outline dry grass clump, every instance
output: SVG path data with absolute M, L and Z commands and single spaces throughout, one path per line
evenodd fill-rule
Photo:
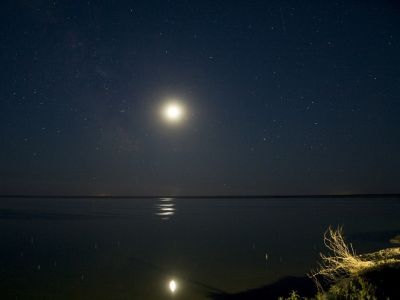
M 309 276 L 315 280 L 318 287 L 321 287 L 318 278 L 322 277 L 332 282 L 336 282 L 344 278 L 359 274 L 366 271 L 388 264 L 400 263 L 400 247 L 384 249 L 376 252 L 362 255 L 357 255 L 354 250 L 351 244 L 348 246 L 344 240 L 342 227 L 333 230 L 330 226 L 324 235 L 324 243 L 330 251 L 330 255 L 320 254 L 322 261 L 316 271 L 312 272 Z

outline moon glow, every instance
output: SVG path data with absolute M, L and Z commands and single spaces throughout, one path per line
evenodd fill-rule
M 169 283 L 169 291 L 170 289 L 171 293 L 175 293 L 175 292 L 177 288 L 177 284 L 175 280 L 171 280 Z

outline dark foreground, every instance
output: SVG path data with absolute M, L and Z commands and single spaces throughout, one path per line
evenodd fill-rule
M 325 292 L 319 295 L 315 283 L 309 277 L 286 277 L 274 283 L 259 288 L 248 290 L 233 294 L 211 293 L 210 298 L 216 300 L 243 299 L 251 300 L 262 299 L 271 299 L 286 298 L 292 295 L 289 299 L 302 299 L 306 298 L 311 299 L 322 297 L 322 299 L 400 299 L 400 264 L 391 264 L 384 267 L 366 272 L 357 276 L 344 279 L 334 284 L 330 285 L 326 283 L 324 287 Z M 296 292 L 295 297 L 292 291 Z
M 210 294 L 210 298 L 215 300 L 244 299 L 277 299 L 282 296 L 288 295 L 293 290 L 297 292 L 301 295 L 305 297 L 310 297 L 314 296 L 317 292 L 316 285 L 310 278 L 306 277 L 300 277 L 288 276 L 277 281 L 273 283 L 259 288 L 253 289 L 248 290 L 233 294 L 214 293 Z

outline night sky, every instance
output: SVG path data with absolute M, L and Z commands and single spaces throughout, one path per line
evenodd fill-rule
M 171 195 L 400 193 L 400 5 L 394 1 L 122 1 L 15 1 L 1 1 L 0 54 L 1 70 L 0 93 L 0 194 Z M 178 99 L 186 108 L 186 119 L 178 124 L 167 124 L 159 114 L 160 107 L 170 99 Z

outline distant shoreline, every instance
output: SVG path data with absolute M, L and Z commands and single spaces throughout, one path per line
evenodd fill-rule
M 240 199 L 244 198 L 257 199 L 288 198 L 400 198 L 400 194 L 331 194 L 333 195 L 324 194 L 318 195 L 317 193 L 312 195 L 151 195 L 153 196 L 147 195 L 136 196 L 128 195 L 0 195 L 0 198 L 72 198 L 82 198 L 105 199 L 109 198 L 116 199 L 146 199 L 169 198 L 180 199 L 184 198 L 189 199 Z

